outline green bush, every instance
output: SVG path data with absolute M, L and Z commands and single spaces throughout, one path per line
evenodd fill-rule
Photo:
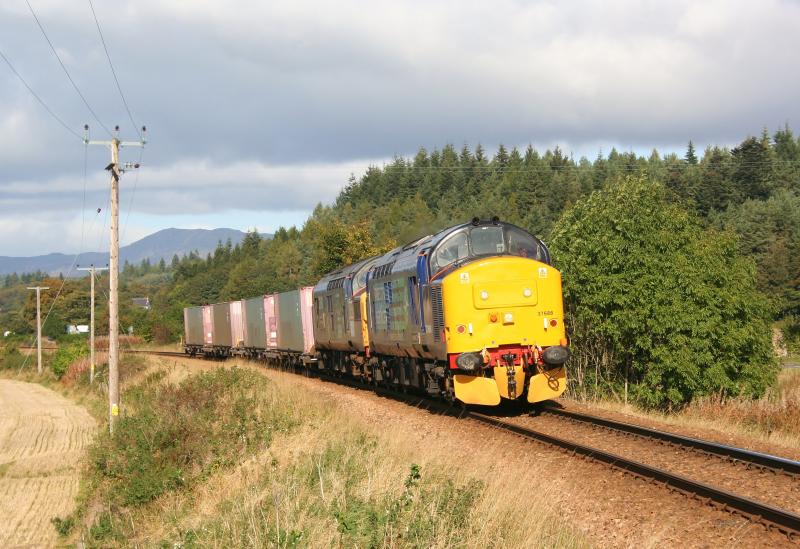
M 770 311 L 765 297 L 756 290 L 756 269 L 752 259 L 740 256 L 734 235 L 703 229 L 683 209 L 667 200 L 663 186 L 638 179 L 626 179 L 582 199 L 559 220 L 551 240 L 553 255 L 564 276 L 564 297 L 575 355 L 571 365 L 584 391 L 590 383 L 601 390 L 619 394 L 627 381 L 633 398 L 647 407 L 669 407 L 683 405 L 696 396 L 710 394 L 760 396 L 775 381 L 777 370 L 771 347 Z
M 61 340 L 58 348 L 51 361 L 50 365 L 53 372 L 58 380 L 67 372 L 71 364 L 78 360 L 89 356 L 89 350 L 87 341 L 84 336 L 74 336 Z
M 787 350 L 791 355 L 796 356 L 800 354 L 800 316 L 794 315 L 788 315 L 778 323 L 778 326 L 781 330 L 784 344 Z
M 0 357 L 0 369 L 17 369 L 24 363 L 25 358 L 19 351 L 19 346 L 17 342 L 13 341 L 7 341 Z
M 58 533 L 61 537 L 67 536 L 71 532 L 74 527 L 75 523 L 74 517 L 71 516 L 63 519 L 59 517 L 54 517 L 51 521 Z
M 268 445 L 274 432 L 290 428 L 295 422 L 288 410 L 280 406 L 265 406 L 265 401 L 271 393 L 268 381 L 262 376 L 246 370 L 221 368 L 211 372 L 197 374 L 176 385 L 163 382 L 161 374 L 151 375 L 145 382 L 128 392 L 127 398 L 133 413 L 121 417 L 112 436 L 105 435 L 98 438 L 90 453 L 93 466 L 99 475 L 113 484 L 108 496 L 117 505 L 141 505 L 170 490 L 192 485 L 218 468 L 231 466 L 252 453 Z

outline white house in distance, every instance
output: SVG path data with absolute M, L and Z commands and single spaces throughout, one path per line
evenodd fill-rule
M 89 334 L 89 325 L 67 325 L 67 334 L 71 335 L 80 334 Z
M 142 297 L 140 298 L 133 298 L 132 301 L 133 305 L 142 308 L 146 310 L 150 310 L 150 304 L 149 297 Z

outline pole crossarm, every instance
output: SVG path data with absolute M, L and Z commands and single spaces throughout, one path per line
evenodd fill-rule
M 147 144 L 147 140 L 137 141 L 121 141 L 117 140 L 117 145 L 120 147 L 143 147 Z M 109 141 L 95 140 L 84 140 L 85 145 L 96 145 L 111 146 L 115 143 L 113 140 Z

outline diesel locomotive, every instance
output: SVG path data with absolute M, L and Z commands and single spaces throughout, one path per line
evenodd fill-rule
M 419 391 L 468 404 L 496 406 L 504 400 L 538 402 L 560 396 L 566 388 L 565 363 L 569 356 L 564 320 L 560 272 L 552 266 L 549 252 L 545 244 L 522 228 L 494 219 L 490 221 L 477 220 L 451 227 L 381 255 L 339 269 L 323 277 L 313 288 L 185 310 L 186 352 L 221 356 L 240 354 L 293 366 L 353 377 L 374 385 Z

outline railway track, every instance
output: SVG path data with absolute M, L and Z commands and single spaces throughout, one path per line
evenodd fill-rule
M 318 376 L 324 380 L 335 381 L 351 387 L 374 390 L 377 394 L 403 401 L 411 405 L 434 413 L 445 414 L 472 421 L 596 462 L 661 486 L 718 509 L 737 514 L 771 529 L 777 529 L 794 541 L 800 540 L 800 515 L 754 499 L 742 496 L 709 484 L 600 449 L 509 422 L 492 415 L 414 394 L 368 385 L 343 377 Z M 800 473 L 800 462 L 711 442 L 590 415 L 547 406 L 541 412 L 573 421 L 585 423 L 614 431 L 686 448 L 732 461 L 787 474 L 795 481 Z M 181 352 L 137 350 L 132 349 L 127 352 L 186 358 L 192 358 Z
M 589 424 L 614 431 L 652 440 L 666 443 L 670 445 L 699 451 L 708 455 L 716 456 L 732 462 L 757 467 L 787 474 L 793 477 L 800 477 L 800 462 L 780 457 L 695 438 L 688 437 L 677 434 L 604 418 L 589 414 L 568 410 L 553 406 L 546 406 L 542 408 L 541 413 L 568 419 L 572 421 Z

